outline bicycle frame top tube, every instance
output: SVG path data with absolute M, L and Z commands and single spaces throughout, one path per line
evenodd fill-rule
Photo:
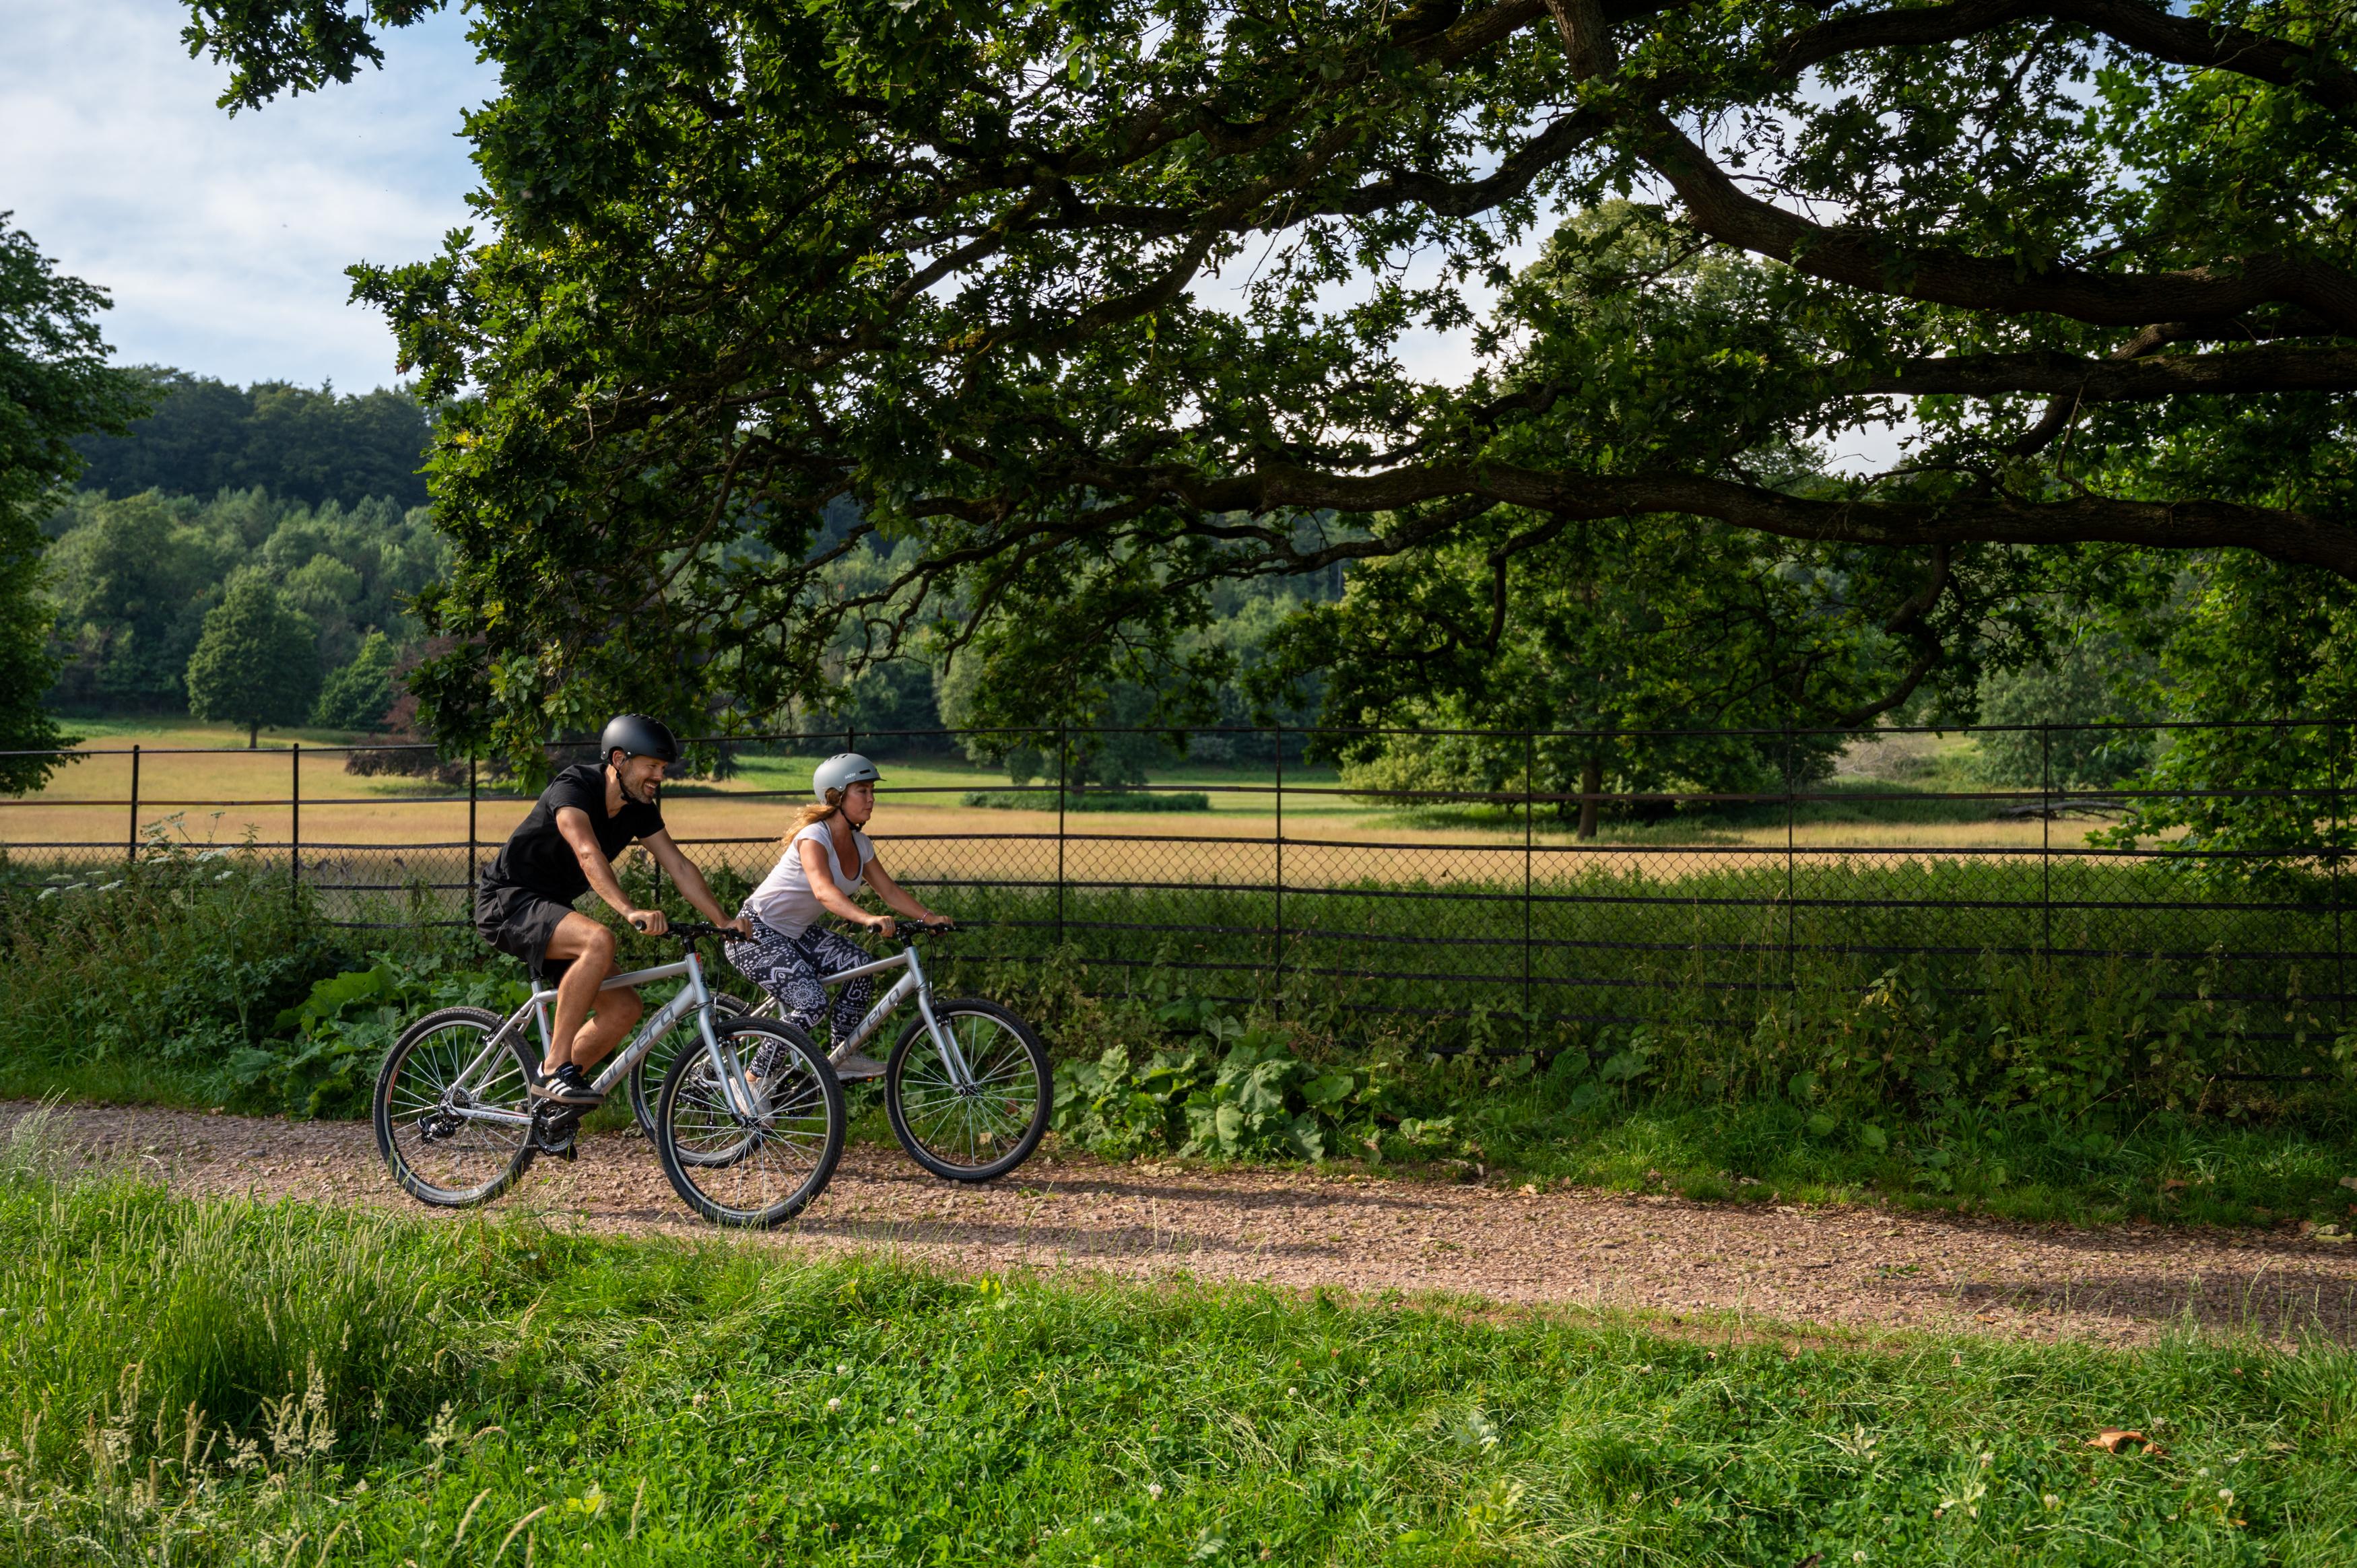
M 627 1047 L 615 1055 L 593 1082 L 594 1089 L 606 1094 L 686 1015 L 695 1014 L 705 1046 L 716 1053 L 718 1045 L 711 1031 L 712 996 L 704 980 L 700 962 L 692 950 L 680 962 L 618 975 L 607 981 L 601 990 L 633 985 L 683 973 L 690 983 L 645 1022 Z

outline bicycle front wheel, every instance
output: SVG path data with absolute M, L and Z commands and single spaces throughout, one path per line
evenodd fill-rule
M 956 1081 L 921 1016 L 910 1021 L 890 1054 L 885 1077 L 887 1109 L 893 1130 L 907 1152 L 926 1170 L 949 1179 L 976 1183 L 1007 1174 L 1035 1152 L 1052 1113 L 1052 1079 L 1046 1050 L 1028 1024 L 1008 1009 L 983 999 L 964 998 L 932 1004 L 933 1017 L 955 1046 L 968 1074 L 963 1085 Z
M 381 1153 L 399 1186 L 424 1203 L 438 1207 L 467 1207 L 487 1202 L 508 1189 L 530 1165 L 535 1153 L 530 1133 L 532 1064 L 520 1033 L 487 1057 L 484 1049 L 505 1020 L 479 1007 L 451 1007 L 430 1014 L 411 1026 L 389 1050 L 378 1076 L 371 1113 Z
M 840 1087 L 824 1059 L 802 1032 L 780 1022 L 738 1018 L 713 1021 L 723 1049 L 735 1053 L 750 1079 L 759 1066 L 754 1106 L 733 1107 L 698 1033 L 690 1031 L 673 1059 L 658 1100 L 654 1142 L 667 1178 L 688 1207 L 716 1224 L 762 1229 L 790 1219 L 823 1192 L 842 1154 L 846 1119 Z
M 700 1037 L 688 1021 L 681 1024 L 656 1043 L 633 1067 L 627 1079 L 629 1101 L 640 1130 L 651 1139 L 654 1136 L 658 1101 L 662 1084 L 672 1063 L 687 1041 L 700 1045 Z M 728 993 L 714 993 L 712 998 L 716 1023 L 719 1018 L 745 1015 L 752 1010 L 750 1004 Z

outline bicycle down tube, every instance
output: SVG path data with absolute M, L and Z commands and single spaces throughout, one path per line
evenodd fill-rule
M 724 1053 L 711 1027 L 711 998 L 698 965 L 692 957 L 670 963 L 612 976 L 600 990 L 630 988 L 685 975 L 691 983 L 644 1024 L 628 1047 L 615 1056 L 592 1086 L 601 1096 L 607 1093 L 692 1010 L 697 1015 L 698 1028 L 718 1079 L 726 1087 L 738 1114 L 753 1115 L 756 1100 L 731 1053 Z M 457 1077 L 456 1085 L 469 1085 L 475 1074 L 493 1059 L 528 1016 L 538 1019 L 544 1047 L 548 1028 L 546 1004 L 557 995 L 554 988 L 536 991 L 489 1037 L 475 1059 Z M 474 1106 L 451 1108 L 464 1119 L 530 1125 L 532 1115 Z
M 834 986 L 900 966 L 908 972 L 874 1004 L 845 1040 L 834 1043 L 837 1050 L 856 1050 L 880 1030 L 883 1025 L 912 993 L 916 996 L 920 1017 L 951 1073 L 952 1087 L 963 1090 L 970 1085 L 973 1078 L 952 1033 L 942 1028 L 932 1014 L 930 991 L 914 948 L 909 948 L 890 957 L 819 977 L 823 985 Z M 765 997 L 759 1013 L 775 1009 L 775 998 Z

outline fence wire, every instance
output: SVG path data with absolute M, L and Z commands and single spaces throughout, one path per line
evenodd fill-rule
M 2349 1009 L 2342 885 L 2347 725 L 2287 721 L 2231 725 L 2007 726 L 1951 731 L 2037 760 L 2034 782 L 1995 785 L 1938 766 L 1920 731 L 1878 731 L 1870 740 L 1811 732 L 835 731 L 717 738 L 691 744 L 705 776 L 668 785 L 663 805 L 675 839 L 731 906 L 775 864 L 785 822 L 808 792 L 780 777 L 834 749 L 869 749 L 887 770 L 872 833 L 894 877 L 965 925 L 960 964 L 1033 966 L 1057 952 L 1110 989 L 1178 983 L 1206 998 L 1310 1014 L 1465 1023 L 1485 1049 L 1542 1049 L 1596 1031 L 1666 1025 L 1741 1031 L 1796 996 L 1909 983 L 1965 1006 L 2010 984 L 2108 985 L 2134 973 L 2153 1003 L 2245 1008 L 2253 1078 L 2308 1073 L 2313 1042 L 2346 1032 Z M 85 881 L 237 812 L 257 826 L 246 846 L 336 925 L 364 930 L 465 926 L 473 886 L 530 800 L 481 764 L 436 758 L 429 746 L 379 746 L 231 754 L 143 747 L 80 754 L 60 788 L 0 805 L 7 860 L 17 875 Z M 2275 771 L 2302 783 L 2088 786 L 2053 765 L 2127 743 L 2295 750 L 2319 765 Z M 1564 787 L 1546 757 L 1690 757 L 1735 747 L 1773 778 L 1768 789 L 1684 788 L 1661 765 L 1647 789 Z M 2173 832 L 2131 844 L 2090 842 L 2090 831 L 2151 804 L 2250 819 L 2237 832 Z M 999 785 L 894 783 L 891 772 L 977 754 L 1028 757 L 1031 776 Z M 1180 782 L 1103 784 L 1101 759 L 1123 746 L 1159 750 L 1156 770 Z M 1423 754 L 1418 768 L 1326 765 L 1389 746 Z M 204 757 L 210 792 L 180 784 Z M 1151 810 L 1198 795 L 1207 811 Z M 408 776 L 395 793 L 361 779 Z

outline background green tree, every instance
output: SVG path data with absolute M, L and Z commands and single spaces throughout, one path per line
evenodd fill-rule
M 452 572 L 420 601 L 447 648 L 412 684 L 447 737 L 522 752 L 620 703 L 748 724 L 836 700 L 860 668 L 963 649 L 980 658 L 974 712 L 1044 722 L 1128 684 L 1182 716 L 1205 697 L 1201 658 L 1221 585 L 1396 562 L 1431 593 L 1371 582 L 1366 598 L 1416 618 L 1349 646 L 1437 647 L 1479 618 L 1481 565 L 1513 658 L 1559 722 L 1593 710 L 1594 632 L 1681 616 L 1745 582 L 1781 594 L 1793 573 L 1838 649 L 1795 689 L 1780 638 L 1738 639 L 1767 707 L 1861 724 L 1895 704 L 1968 717 L 1992 673 L 2048 663 L 2090 616 L 2130 626 L 2160 673 L 2147 690 L 2201 719 L 2316 710 L 2357 679 L 2343 625 L 2357 575 L 2357 233 L 2339 196 L 2357 176 L 2357 16 L 2276 0 L 1661 7 L 1598 2 L 969 7 L 942 0 L 840 0 L 814 8 L 659 1 L 625 17 L 585 9 L 484 0 L 474 37 L 501 72 L 502 91 L 468 119 L 483 174 L 481 232 L 458 233 L 431 260 L 355 271 L 439 411 L 435 491 Z M 191 5 L 190 42 L 233 70 L 227 103 L 350 75 L 425 0 Z M 2337 752 L 2192 736 L 2157 764 L 2277 785 L 2336 779 Z M 1638 637 L 1637 710 L 1674 712 L 1684 662 L 1671 639 Z M 2261 791 L 2201 808 L 2203 843 L 2292 828 Z M 1521 699 L 1495 680 L 1458 679 L 1445 700 L 1468 714 L 1512 713 Z M 1696 575 L 1649 583 L 1592 547 L 1596 537 L 1663 542 L 1629 550 Z M 1381 697 L 1381 670 L 1305 664 L 1338 703 Z M 831 575 L 871 539 L 913 556 L 864 586 Z M 1458 334 L 1472 368 L 1419 374 L 1416 334 Z M 1863 437 L 1900 440 L 1901 460 L 1861 474 L 1828 460 Z M 1715 527 L 1741 548 L 1662 553 Z
M 332 729 L 369 731 L 382 728 L 395 698 L 393 682 L 396 656 L 392 641 L 381 631 L 371 631 L 361 641 L 351 660 L 326 676 L 311 719 L 315 725 Z
M 61 711 L 82 713 L 171 713 L 186 708 L 184 674 L 207 612 L 221 602 L 226 577 L 234 570 L 258 572 L 281 587 L 317 628 L 316 661 L 321 680 L 354 660 L 370 633 L 382 632 L 398 652 L 421 636 L 405 606 L 439 569 L 445 554 L 426 508 L 401 510 L 381 497 L 347 508 L 332 500 L 315 509 L 252 489 L 201 499 L 151 491 L 119 499 L 81 490 L 48 517 L 54 616 L 50 646 L 60 665 L 49 700 Z
M 58 664 L 47 643 L 50 617 L 45 597 L 44 540 L 38 522 L 82 466 L 71 440 L 90 430 L 121 430 L 144 406 L 138 383 L 110 367 L 96 317 L 110 303 L 102 290 L 58 273 L 27 234 L 8 225 L 9 214 L 0 210 L 0 752 L 38 750 L 70 745 L 41 704 Z M 0 789 L 19 793 L 45 781 L 58 763 L 34 757 L 0 757 Z
M 309 714 L 319 685 L 313 626 L 265 576 L 253 572 L 232 575 L 221 604 L 206 614 L 201 634 L 185 672 L 190 712 L 195 717 L 242 723 L 249 727 L 249 748 L 257 746 L 260 726 L 300 724 Z

